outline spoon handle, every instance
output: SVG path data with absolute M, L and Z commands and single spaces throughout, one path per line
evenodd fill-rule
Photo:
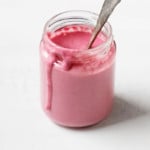
M 89 42 L 88 45 L 87 49 L 88 47 L 88 49 L 91 48 L 92 45 L 98 34 L 101 30 L 104 25 L 113 11 L 114 9 L 121 0 L 105 0 L 102 7 L 101 11 L 98 18 L 97 23 L 95 27 Z

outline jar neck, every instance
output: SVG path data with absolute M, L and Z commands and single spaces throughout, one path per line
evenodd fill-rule
M 51 36 L 54 36 L 57 31 L 67 26 L 78 25 L 85 25 L 89 27 L 89 32 L 92 32 L 97 20 L 98 16 L 97 14 L 91 12 L 85 11 L 66 11 L 55 16 L 49 20 L 46 24 L 44 28 L 43 38 L 44 46 L 48 51 L 50 53 L 57 53 L 57 56 L 62 59 L 68 60 L 74 63 L 82 63 L 86 64 L 91 62 L 88 62 L 94 59 L 88 59 L 91 58 L 100 58 L 98 59 L 105 57 L 109 51 L 113 40 L 112 31 L 111 27 L 109 23 L 106 23 L 102 29 L 102 32 L 104 36 L 105 40 L 104 42 L 96 47 L 85 50 L 81 50 L 65 48 L 60 46 L 55 43 L 49 38 L 47 33 L 50 33 Z M 55 51 L 57 48 L 57 52 Z M 66 54 L 67 52 L 67 56 Z M 84 61 L 83 59 L 84 57 Z
M 90 27 L 93 28 L 95 27 L 97 22 L 98 16 L 97 14 L 92 12 L 80 10 L 73 10 L 71 11 L 66 11 L 58 14 L 53 17 L 49 20 L 48 20 L 46 24 L 45 23 L 44 31 L 43 35 L 48 32 L 53 33 L 59 29 L 65 27 L 65 26 L 74 25 L 85 25 Z M 88 49 L 86 52 L 91 51 L 93 52 L 97 50 L 99 53 L 106 50 L 105 48 L 112 43 L 113 39 L 112 33 L 112 29 L 109 23 L 107 22 L 102 29 L 102 31 L 107 39 L 106 39 L 104 43 L 97 46 L 98 47 Z M 52 42 L 53 45 L 54 45 L 58 47 L 60 46 Z M 64 50 L 67 50 L 67 48 L 64 48 Z M 53 41 L 49 41 L 51 42 Z M 61 48 L 63 48 L 62 46 Z M 91 31 L 92 33 L 92 30 Z M 103 52 L 102 53 L 103 55 Z

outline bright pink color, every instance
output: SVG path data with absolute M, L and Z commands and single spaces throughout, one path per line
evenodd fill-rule
M 80 127 L 92 125 L 100 121 L 106 117 L 109 113 L 111 111 L 113 99 L 113 93 L 114 71 L 114 66 L 115 46 L 113 42 L 109 51 L 104 58 L 89 57 L 87 62 L 85 65 L 86 56 L 81 56 L 80 63 L 74 62 L 73 52 L 78 51 L 86 51 L 85 49 L 91 35 L 89 27 L 83 26 L 69 26 L 52 33 L 45 33 L 42 40 L 40 48 L 41 59 L 42 89 L 42 104 L 43 108 L 47 115 L 53 119 L 57 123 L 61 125 L 72 127 Z M 102 33 L 96 40 L 93 47 L 99 45 L 107 40 Z

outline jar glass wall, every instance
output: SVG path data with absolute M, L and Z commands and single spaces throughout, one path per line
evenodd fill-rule
M 66 11 L 68 12 L 61 13 L 55 16 L 48 21 L 45 26 L 40 46 L 41 75 L 41 98 L 42 106 L 46 114 L 57 123 L 61 125 L 72 127 L 80 127 L 92 125 L 100 121 L 106 117 L 110 112 L 112 107 L 113 99 L 114 75 L 114 66 L 116 49 L 112 34 L 112 30 L 110 24 L 106 23 L 101 32 L 98 36 L 96 40 L 91 49 L 86 49 L 86 47 L 96 22 L 98 16 L 94 13 L 86 11 Z

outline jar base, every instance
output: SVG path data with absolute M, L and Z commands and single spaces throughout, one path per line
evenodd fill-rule
M 47 115 L 47 117 L 57 125 L 65 128 L 85 128 L 92 127 L 96 125 L 101 123 L 102 122 L 108 117 L 109 117 L 109 116 L 112 111 L 112 107 L 103 117 L 97 120 L 95 120 L 87 122 L 81 122 L 74 124 L 76 123 L 68 123 L 62 122 L 53 118 L 54 117 L 51 117 L 45 112 Z

